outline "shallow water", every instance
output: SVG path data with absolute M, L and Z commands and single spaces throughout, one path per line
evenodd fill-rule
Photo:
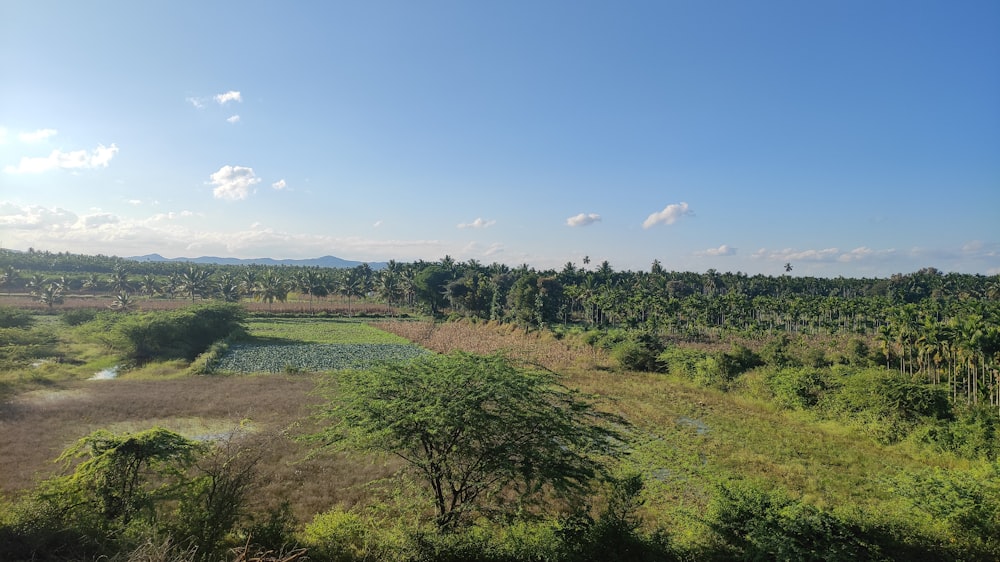
M 87 380 L 109 380 L 117 378 L 119 369 L 119 366 L 115 365 L 117 366 L 110 367 L 97 372 L 96 374 Z

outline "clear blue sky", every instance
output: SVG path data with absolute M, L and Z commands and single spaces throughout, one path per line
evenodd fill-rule
M 180 2 L 0 0 L 0 243 L 6 248 L 130 255 L 304 258 L 325 255 L 368 261 L 456 258 L 549 268 L 607 260 L 616 269 L 647 269 L 656 258 L 669 270 L 782 273 L 785 261 L 800 275 L 884 276 L 931 266 L 947 271 L 1000 274 L 1000 1 L 674 1 Z

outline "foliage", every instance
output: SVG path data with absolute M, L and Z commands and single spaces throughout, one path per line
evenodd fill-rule
M 393 362 L 404 361 L 423 355 L 426 351 L 414 345 L 405 344 L 315 344 L 263 345 L 238 343 L 232 344 L 215 366 L 216 371 L 248 373 L 259 372 L 311 371 L 315 372 L 346 369 L 364 369 L 383 362 Z
M 154 359 L 181 359 L 192 360 L 207 349 L 214 342 L 241 332 L 245 311 L 238 305 L 227 303 L 208 303 L 168 312 L 151 312 L 131 314 L 100 314 L 92 321 L 80 327 L 85 337 L 104 343 L 119 354 L 126 360 L 141 364 Z
M 98 313 L 96 309 L 86 308 L 65 309 L 60 315 L 64 323 L 70 326 L 78 326 L 94 320 Z
M 29 328 L 34 324 L 34 319 L 31 314 L 25 311 L 10 307 L 4 306 L 0 308 L 0 329 L 5 328 Z
M 778 491 L 767 492 L 754 485 L 741 482 L 731 482 L 720 486 L 709 508 L 708 523 L 724 544 L 724 550 L 729 550 L 732 557 L 745 560 L 764 560 L 798 562 L 807 561 L 849 561 L 879 559 L 883 557 L 877 546 L 867 542 L 861 529 L 831 513 L 802 502 L 793 500 Z
M 818 369 L 809 367 L 787 367 L 789 368 L 771 369 L 767 370 L 765 376 L 766 383 L 772 393 L 774 400 L 779 406 L 790 409 L 805 409 L 812 408 L 818 405 L 825 392 L 829 389 L 830 385 L 828 374 Z
M 611 351 L 611 355 L 619 364 L 624 369 L 641 371 L 654 372 L 661 370 L 661 366 L 658 357 L 664 346 L 654 335 L 647 333 L 636 333 L 619 343 L 615 344 Z
M 601 467 L 596 455 L 608 452 L 620 435 L 606 424 L 612 418 L 596 411 L 591 403 L 557 385 L 558 377 L 549 371 L 524 370 L 502 355 L 480 356 L 457 352 L 443 356 L 423 356 L 408 363 L 386 364 L 364 371 L 346 371 L 335 376 L 329 406 L 323 416 L 332 423 L 325 437 L 350 447 L 398 455 L 423 479 L 431 493 L 435 509 L 435 522 L 440 529 L 454 529 L 474 511 L 489 512 L 488 502 L 503 504 L 512 496 L 524 501 L 533 499 L 548 488 L 573 498 L 586 491 Z
M 70 507 L 98 516 L 103 524 L 127 524 L 134 518 L 151 515 L 150 511 L 157 497 L 172 492 L 170 482 L 162 484 L 155 481 L 164 478 L 178 478 L 182 470 L 192 463 L 200 446 L 175 433 L 159 427 L 138 433 L 117 435 L 105 430 L 98 430 L 79 440 L 62 454 L 57 461 L 69 461 L 76 458 L 84 458 L 76 467 L 72 476 L 57 483 L 72 495 L 83 499 L 81 503 Z
M 1000 559 L 1000 466 L 995 463 L 979 473 L 969 471 L 932 468 L 916 472 L 901 473 L 893 481 L 894 491 L 909 501 L 913 509 L 918 510 L 937 524 L 944 526 L 949 535 L 963 538 L 962 544 L 971 551 L 965 554 L 971 558 Z

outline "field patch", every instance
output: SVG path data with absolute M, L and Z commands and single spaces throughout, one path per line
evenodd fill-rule
M 384 331 L 362 322 L 339 319 L 307 318 L 264 318 L 247 321 L 248 331 L 253 339 L 259 341 L 263 340 L 272 343 L 359 344 L 406 344 L 411 343 L 403 337 Z
M 358 343 L 356 344 L 233 344 L 216 367 L 217 371 L 242 373 L 265 372 L 273 373 L 291 371 L 325 371 L 347 369 L 364 369 L 383 362 L 395 362 L 408 360 L 429 352 L 412 344 L 386 344 Z

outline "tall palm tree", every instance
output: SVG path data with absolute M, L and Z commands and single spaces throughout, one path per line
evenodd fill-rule
M 269 307 L 269 311 L 273 309 L 273 301 L 286 302 L 288 291 L 288 287 L 284 280 L 276 273 L 274 269 L 268 268 L 258 277 L 254 292 L 254 297 L 268 303 Z
M 208 291 L 210 280 L 210 273 L 206 269 L 190 264 L 187 269 L 180 274 L 177 290 L 194 301 L 196 296 L 203 297 Z

